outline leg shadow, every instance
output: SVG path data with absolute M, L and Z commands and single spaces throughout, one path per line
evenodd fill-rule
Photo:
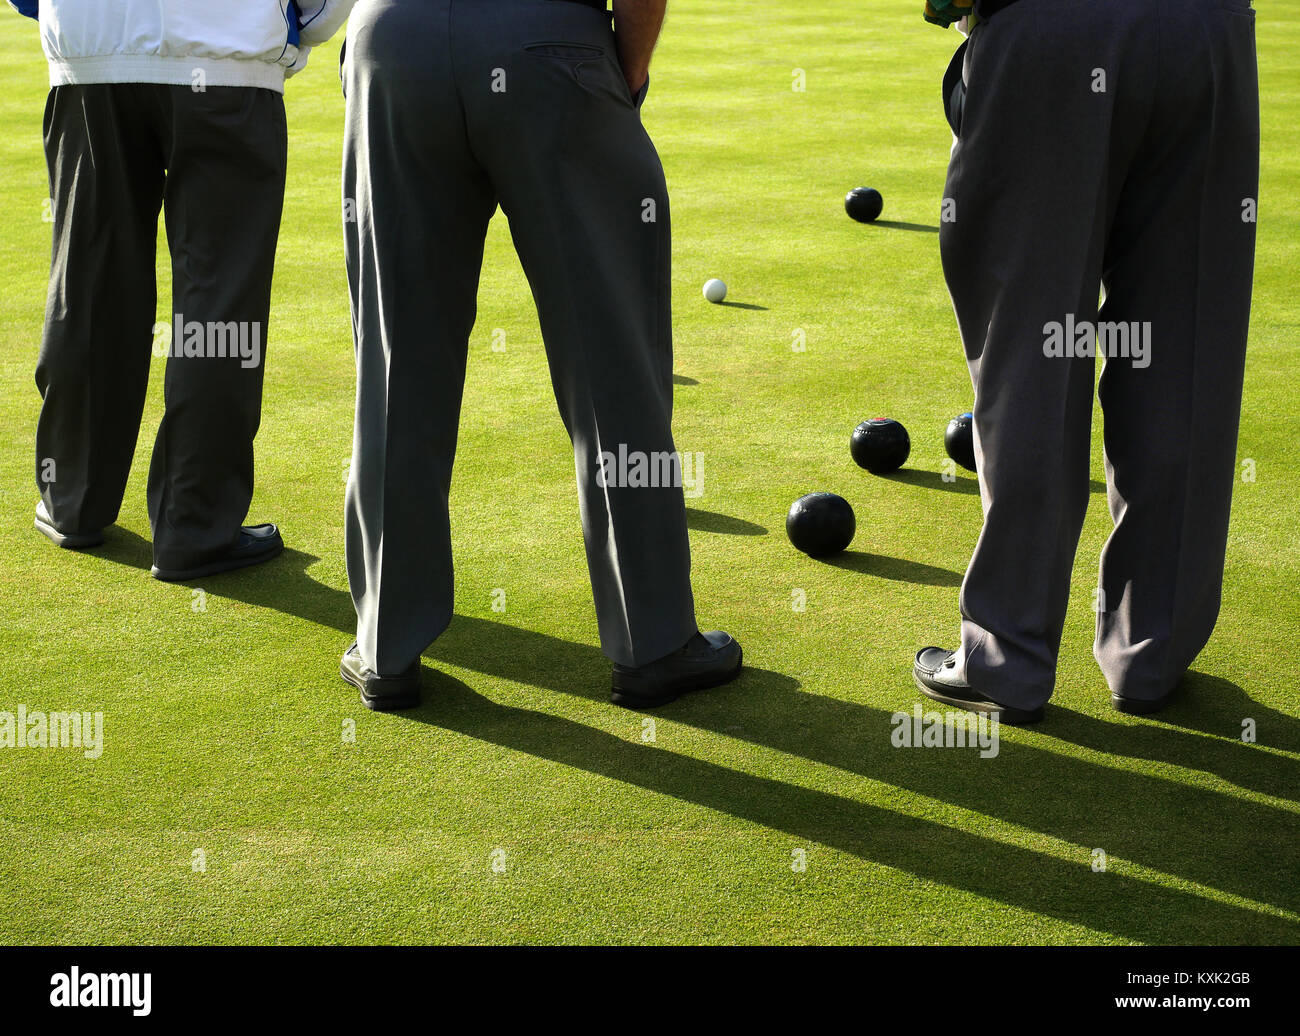
M 307 570 L 319 560 L 318 556 L 287 547 L 280 556 L 263 564 L 203 578 L 188 585 L 201 586 L 209 596 L 228 599 L 306 619 L 321 626 L 338 630 L 352 638 L 356 629 L 356 616 L 349 593 L 323 584 L 309 575 Z
M 1228 680 L 1192 670 L 1185 675 L 1176 697 L 1168 709 L 1155 718 L 1162 722 L 1240 742 L 1246 720 L 1253 720 L 1256 744 L 1300 754 L 1300 717 L 1273 709 L 1255 702 L 1244 689 Z
M 431 673 L 427 704 L 403 715 L 415 721 L 596 776 L 671 797 L 954 888 L 1113 935 L 1149 943 L 1287 943 L 1295 940 L 1298 927 L 1283 920 L 1120 874 L 1095 875 L 1086 862 L 1070 862 L 927 820 L 781 781 L 759 777 L 610 734 L 561 717 L 493 703 L 446 674 Z M 790 687 L 794 682 L 777 674 L 765 674 L 751 693 Z M 558 654 L 583 654 L 587 649 L 557 641 L 542 650 Z
M 188 581 L 185 585 L 200 586 L 211 595 L 282 612 L 351 634 L 355 631 L 355 614 L 349 593 L 322 584 L 310 576 L 306 570 L 321 559 L 311 554 L 287 547 L 281 555 L 265 563 Z M 95 556 L 111 562 L 148 571 L 152 564 L 152 543 L 130 530 L 114 527 L 106 533 L 105 543 L 93 552 Z
M 142 569 L 148 572 L 152 566 L 153 554 L 151 541 L 130 530 L 114 525 L 105 530 L 105 542 L 100 546 L 86 552 L 98 558 L 129 567 Z
M 893 748 L 891 712 L 802 691 L 788 676 L 751 668 L 726 689 L 686 698 L 662 711 L 674 720 L 909 790 L 1072 843 L 1285 910 L 1300 912 L 1300 817 L 1296 813 L 1159 777 L 1097 765 L 1035 744 L 1003 742 L 997 759 L 983 759 L 973 750 L 934 752 Z M 637 783 L 645 760 L 670 760 L 673 769 L 663 783 L 643 785 L 771 826 L 940 881 L 1106 931 L 1146 941 L 1298 941 L 1300 925 L 1271 916 L 1059 861 L 924 821 L 672 757 L 562 720 L 492 706 L 498 742 L 581 768 L 589 749 L 605 752 L 605 775 Z M 605 700 L 610 665 L 597 648 L 475 617 L 459 615 L 425 655 L 473 671 L 556 692 Z M 1295 786 L 1295 764 L 1253 748 L 1186 736 L 1158 748 L 1149 727 L 1102 724 L 1065 712 L 1060 720 L 1063 741 L 1075 737 L 1105 752 L 1208 768 L 1243 786 L 1264 790 Z M 306 570 L 317 558 L 291 549 L 271 563 L 205 580 L 209 593 L 284 612 L 351 635 L 356 625 L 350 596 L 313 580 Z M 1250 700 L 1229 683 L 1229 701 L 1187 713 L 1191 721 L 1217 727 Z M 1294 740 L 1295 720 L 1257 707 L 1253 709 Z M 140 544 L 127 537 L 119 551 L 126 563 L 142 563 Z M 889 829 L 888 843 L 919 838 L 918 846 L 882 845 L 870 826 Z M 428 708 L 444 722 L 450 714 L 435 688 Z M 1060 710 L 1052 709 L 1043 733 L 1026 735 L 1047 742 Z M 557 746 L 544 731 L 556 726 L 573 741 Z M 900 708 L 910 711 L 916 698 L 910 688 L 899 695 Z M 717 778 L 731 789 L 712 793 L 704 786 Z M 1070 888 L 1081 898 L 1077 907 L 1066 902 Z M 636 760 L 625 774 L 615 763 Z M 463 732 L 484 737 L 475 726 Z
M 1073 843 L 1088 851 L 1096 847 L 1144 866 L 1294 912 L 1300 911 L 1300 888 L 1293 879 L 1300 867 L 1300 816 L 1292 812 L 1157 777 L 1097 765 L 1034 744 L 1002 742 L 996 759 L 982 759 L 975 750 L 896 749 L 891 742 L 895 713 L 802 691 L 789 679 L 755 669 L 720 691 L 686 697 L 662 712 L 677 721 L 893 785 Z M 430 649 L 429 656 L 475 671 L 559 692 L 603 697 L 609 665 L 595 648 L 480 619 L 458 615 L 450 630 Z M 900 708 L 909 714 L 916 699 L 911 691 L 900 692 Z M 1114 747 L 1124 752 L 1127 727 L 1115 731 Z M 1275 757 L 1250 756 L 1263 769 L 1276 764 Z M 1252 914 L 1259 926 L 1271 923 L 1265 914 Z M 1300 938 L 1300 926 L 1290 925 L 1293 939 Z
M 1241 687 L 1223 678 L 1193 671 L 1187 674 L 1173 702 L 1159 714 L 1136 724 L 1112 723 L 1062 709 L 1054 709 L 1052 723 L 1041 728 L 1043 733 L 1082 747 L 1123 756 L 1168 763 L 1213 774 L 1240 787 L 1300 803 L 1300 763 L 1259 750 L 1266 747 L 1292 753 L 1300 752 L 1300 719 L 1254 702 Z M 1245 721 L 1253 721 L 1254 743 L 1241 741 Z

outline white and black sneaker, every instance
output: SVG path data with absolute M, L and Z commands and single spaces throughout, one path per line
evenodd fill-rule
M 1030 710 L 1018 709 L 992 700 L 974 690 L 956 671 L 956 652 L 936 647 L 926 647 L 917 652 L 914 663 L 914 678 L 917 686 L 924 695 L 936 701 L 971 712 L 987 714 L 1008 725 L 1022 725 L 1042 721 L 1044 714 L 1043 706 Z
M 421 664 L 418 658 L 406 672 L 397 676 L 381 676 L 366 664 L 360 653 L 358 644 L 354 642 L 347 650 L 340 661 L 340 675 L 344 681 L 359 690 L 363 704 L 368 708 L 377 711 L 390 711 L 417 707 L 420 703 L 420 680 Z
M 34 527 L 54 543 L 62 548 L 74 550 L 83 550 L 99 546 L 105 541 L 102 529 L 87 533 L 71 533 L 60 530 L 51 517 L 43 499 L 37 503 L 35 514 Z

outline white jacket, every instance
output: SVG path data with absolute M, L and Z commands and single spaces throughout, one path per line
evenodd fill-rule
M 304 68 L 311 46 L 328 40 L 346 19 L 356 0 L 8 0 L 21 13 L 38 19 L 52 86 L 91 83 L 153 83 L 187 85 L 260 87 L 282 92 L 285 78 Z

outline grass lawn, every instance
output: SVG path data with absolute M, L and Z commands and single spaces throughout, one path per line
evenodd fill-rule
M 974 479 L 941 480 L 943 426 L 972 402 L 934 234 L 950 141 L 937 82 L 959 38 L 922 22 L 919 0 L 673 1 L 644 117 L 666 165 L 673 207 L 678 448 L 704 455 L 704 496 L 689 502 L 699 620 L 741 638 L 751 668 L 737 684 L 645 716 L 610 707 L 583 558 L 571 453 L 554 405 L 532 302 L 501 215 L 492 221 L 470 361 L 452 509 L 458 578 L 456 622 L 425 655 L 426 704 L 410 714 L 371 715 L 336 673 L 354 623 L 343 564 L 343 477 L 350 451 L 354 370 L 339 216 L 341 117 L 336 40 L 289 84 L 290 184 L 279 252 L 253 521 L 278 520 L 290 549 L 273 564 L 183 587 L 151 580 L 144 480 L 162 401 L 159 361 L 122 517 L 99 551 L 58 552 L 32 529 L 36 362 L 50 245 L 40 127 L 47 80 L 35 24 L 1 11 L 0 478 L 2 709 L 103 711 L 104 754 L 92 762 L 76 751 L 0 750 L 0 943 L 594 942 L 599 943 L 1294 943 L 1300 940 L 1300 728 L 1292 679 L 1300 633 L 1295 487 L 1300 348 L 1300 9 L 1266 2 L 1258 14 L 1265 139 L 1255 303 L 1240 453 L 1258 477 L 1238 483 L 1222 619 L 1179 704 L 1153 722 L 1116 715 L 1090 653 L 1097 557 L 1110 525 L 1102 490 L 1094 492 L 1076 568 L 1056 698 L 1039 728 L 1002 730 L 1001 754 L 894 749 L 890 714 L 918 703 L 909 668 L 916 646 L 956 641 L 958 585 L 980 525 Z M 833 564 L 802 557 L 786 541 L 782 520 L 792 499 L 816 488 L 842 493 L 859 513 L 854 548 Z M 847 437 L 858 420 L 887 413 L 910 427 L 914 451 L 904 478 L 875 478 L 852 465 Z M 881 189 L 890 225 L 857 226 L 842 213 L 844 191 L 862 183 Z M 741 307 L 706 304 L 699 285 L 720 275 Z M 160 316 L 170 313 L 166 250 L 160 251 Z M 1255 720 L 1258 744 L 1241 742 L 1245 719 Z M 1103 480 L 1098 420 L 1094 478 Z

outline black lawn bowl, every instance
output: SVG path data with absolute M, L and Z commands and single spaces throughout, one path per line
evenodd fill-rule
M 881 214 L 883 210 L 883 199 L 879 191 L 866 187 L 859 187 L 850 191 L 845 198 L 845 209 L 848 215 L 856 221 L 863 223 L 874 222 Z
M 967 470 L 974 472 L 976 468 L 973 440 L 973 414 L 965 413 L 953 418 L 947 426 L 944 437 L 945 449 L 949 457 L 959 465 Z
M 910 453 L 910 437 L 905 427 L 898 421 L 888 418 L 878 418 L 861 422 L 851 435 L 850 450 L 853 460 L 861 467 L 874 474 L 885 474 L 898 470 L 907 460 Z
M 839 553 L 846 549 L 852 541 L 856 530 L 856 520 L 852 507 L 840 496 L 825 491 L 804 495 L 792 504 L 786 520 L 786 530 L 792 544 L 800 551 L 813 557 L 825 557 Z

